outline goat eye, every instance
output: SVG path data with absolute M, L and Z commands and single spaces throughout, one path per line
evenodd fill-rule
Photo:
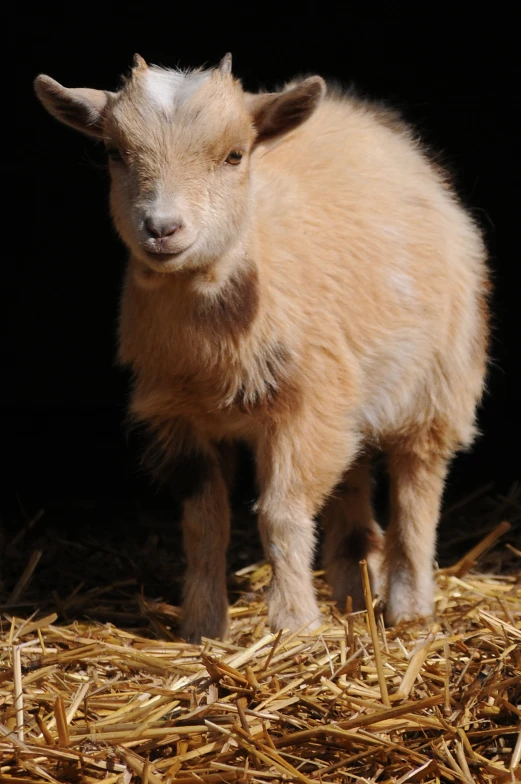
M 226 164 L 234 165 L 238 165 L 241 161 L 243 156 L 239 151 L 234 150 L 230 152 L 225 161 Z
M 107 150 L 107 154 L 112 161 L 120 163 L 124 163 L 124 161 L 123 157 L 120 152 L 117 148 L 108 148 Z

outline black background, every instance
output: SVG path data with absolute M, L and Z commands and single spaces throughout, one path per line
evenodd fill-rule
M 5 151 L 7 167 L 13 176 L 18 230 L 11 255 L 4 257 L 4 296 L 8 312 L 7 357 L 2 406 L 4 429 L 11 437 L 6 452 L 12 475 L 6 474 L 7 519 L 17 522 L 22 505 L 28 512 L 67 503 L 67 499 L 141 498 L 151 506 L 157 497 L 139 471 L 136 446 L 126 438 L 123 424 L 128 378 L 114 363 L 117 306 L 126 253 L 111 227 L 107 206 L 108 184 L 103 153 L 92 141 L 52 120 L 33 96 L 32 80 L 41 71 L 68 85 L 115 89 L 137 50 L 150 63 L 185 67 L 216 64 L 227 50 L 233 53 L 233 69 L 248 89 L 273 88 L 299 73 L 317 73 L 349 84 L 400 109 L 417 126 L 424 141 L 442 153 L 465 203 L 470 206 L 486 234 L 494 283 L 494 335 L 489 390 L 479 417 L 483 434 L 470 454 L 457 458 L 446 493 L 453 499 L 490 480 L 503 493 L 519 475 L 520 329 L 519 176 L 518 155 L 520 106 L 514 18 L 497 12 L 455 18 L 453 10 L 431 6 L 421 13 L 368 5 L 366 13 L 330 3 L 274 4 L 162 4 L 152 3 L 83 5 L 74 3 L 42 5 L 22 17 L 17 47 L 16 157 Z

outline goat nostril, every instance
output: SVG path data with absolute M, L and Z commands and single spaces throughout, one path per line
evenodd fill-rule
M 151 218 L 147 218 L 144 223 L 145 228 L 152 237 L 159 239 L 171 236 L 180 229 L 180 224 L 173 221 L 155 221 Z

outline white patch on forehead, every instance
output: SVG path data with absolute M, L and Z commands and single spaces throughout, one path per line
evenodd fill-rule
M 180 71 L 159 68 L 152 66 L 146 71 L 145 78 L 146 92 L 155 104 L 163 109 L 171 109 L 185 100 L 197 90 L 210 76 L 207 72 L 184 73 Z

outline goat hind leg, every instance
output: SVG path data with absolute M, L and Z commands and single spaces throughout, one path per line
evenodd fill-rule
M 444 484 L 452 449 L 444 443 L 442 428 L 394 445 L 389 451 L 389 468 L 391 499 L 391 518 L 385 539 L 385 557 L 387 574 L 386 619 L 389 624 L 431 616 L 433 609 L 434 586 L 433 571 L 437 527 Z
M 342 481 L 337 487 L 323 509 L 321 516 L 325 531 L 323 555 L 327 581 L 332 589 L 332 594 L 341 611 L 345 610 L 347 596 L 351 596 L 354 610 L 359 610 L 365 607 L 359 563 L 360 559 L 367 559 L 373 594 L 380 594 L 382 589 L 383 547 L 383 532 L 374 519 L 371 498 L 371 485 L 370 466 L 368 461 L 362 460 L 347 472 Z

